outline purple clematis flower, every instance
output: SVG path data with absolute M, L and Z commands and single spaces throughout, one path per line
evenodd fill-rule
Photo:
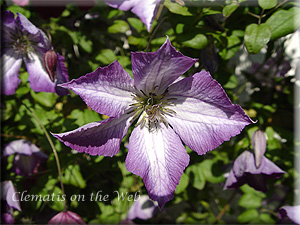
M 65 211 L 67 212 L 61 212 L 57 214 L 52 218 L 51 219 L 48 223 L 49 224 L 86 224 L 82 218 L 77 214 L 73 212 L 69 211 Z
M 158 202 L 160 207 L 173 198 L 173 194 L 183 172 L 189 162 L 189 157 L 182 142 L 201 155 L 217 147 L 224 141 L 240 133 L 243 128 L 252 122 L 239 105 L 233 105 L 220 85 L 211 76 L 208 72 L 202 71 L 186 78 L 179 77 L 184 73 L 194 64 L 196 60 L 188 57 L 175 50 L 168 38 L 158 51 L 151 53 L 137 52 L 132 54 L 132 66 L 134 81 L 116 60 L 105 68 L 99 68 L 95 71 L 61 86 L 71 89 L 77 94 L 96 112 L 109 116 L 111 118 L 101 121 L 87 124 L 73 131 L 53 135 L 70 147 L 80 152 L 84 152 L 93 155 L 113 156 L 119 152 L 120 144 L 130 125 L 136 121 L 135 127 L 129 139 L 128 152 L 125 163 L 127 170 L 143 178 L 146 187 L 150 198 Z
M 285 224 L 289 223 L 290 225 L 290 219 L 293 223 L 298 224 L 300 224 L 300 205 L 296 206 L 285 206 L 279 209 L 279 216 L 281 221 L 284 222 L 288 222 L 283 224 Z
M 8 11 L 1 12 L 2 22 L 2 26 L 1 26 L 3 34 L 2 39 L 3 47 L 1 51 L 2 65 L 2 71 L 1 82 L 2 88 L 1 93 L 8 95 L 14 94 L 21 80 L 18 78 L 20 69 L 23 59 L 29 75 L 29 81 L 32 89 L 37 92 L 55 92 L 60 95 L 68 94 L 67 90 L 61 87 L 56 84 L 68 82 L 68 75 L 67 70 L 64 64 L 64 59 L 61 55 L 57 54 L 57 61 L 53 69 L 55 72 L 55 78 L 52 82 L 50 78 L 43 61 L 44 56 L 49 50 L 52 51 L 51 43 L 44 33 L 30 22 L 26 17 L 19 13 L 17 13 L 16 19 L 12 12 Z
M 251 187 L 259 191 L 266 192 L 268 189 L 267 182 L 267 178 L 279 178 L 285 172 L 264 156 L 266 148 L 266 141 L 264 132 L 259 130 L 253 133 L 252 140 L 252 145 L 254 149 L 254 153 L 249 151 L 245 151 L 236 159 L 234 163 L 233 168 L 230 172 L 228 177 L 225 183 L 224 189 L 228 189 L 237 188 L 247 183 Z
M 9 144 L 5 146 L 3 152 L 3 156 L 5 157 L 15 154 L 12 168 L 16 174 L 26 176 L 32 175 L 32 174 L 36 173 L 38 167 L 39 167 L 40 163 L 45 162 L 48 158 L 49 157 L 42 152 L 41 152 L 38 147 L 31 143 L 27 141 L 20 139 L 22 140 L 17 140 L 9 143 Z
M 151 26 L 155 16 L 160 0 L 105 0 L 105 1 L 109 6 L 120 9 L 120 10 L 127 11 L 131 9 L 132 12 L 137 15 L 146 26 L 147 30 L 150 31 Z
M 15 209 L 19 211 L 21 211 L 20 203 L 18 193 L 15 188 L 12 182 L 13 181 L 7 180 L 9 181 L 2 181 L 1 184 L 1 200 L 5 201 L 5 204 L 1 213 L 1 223 L 4 224 L 14 224 L 15 222 L 14 218 L 13 217 L 13 209 Z

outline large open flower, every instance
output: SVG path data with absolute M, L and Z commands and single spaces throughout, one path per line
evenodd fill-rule
M 130 137 L 128 146 L 128 154 L 125 163 L 127 170 L 143 178 L 150 198 L 157 201 L 161 207 L 172 198 L 176 187 L 184 170 L 189 162 L 189 157 L 182 142 L 201 155 L 215 148 L 223 142 L 240 133 L 243 128 L 252 122 L 239 105 L 233 105 L 220 85 L 212 78 L 208 72 L 202 71 L 186 78 L 180 78 L 197 60 L 185 56 L 176 50 L 167 40 L 158 51 L 151 53 L 138 52 L 132 54 L 132 66 L 134 81 L 117 61 L 104 68 L 99 68 L 95 71 L 75 80 L 62 85 L 80 95 L 83 100 L 94 110 L 101 114 L 107 115 L 111 118 L 101 121 L 87 124 L 73 131 L 53 135 L 68 146 L 80 152 L 84 152 L 93 155 L 113 156 L 119 152 L 120 144 L 130 125 L 136 121 L 135 127 Z
M 47 71 L 47 58 L 46 63 L 42 61 L 46 52 L 53 51 L 50 42 L 46 35 L 29 21 L 26 17 L 19 13 L 17 13 L 16 19 L 12 12 L 8 11 L 4 11 L 1 16 L 2 20 L 2 41 L 3 45 L 1 51 L 2 67 L 1 82 L 2 88 L 1 93 L 8 95 L 14 94 L 21 80 L 18 78 L 20 69 L 23 59 L 29 75 L 30 87 L 37 92 L 43 91 L 44 92 L 55 92 L 62 96 L 68 93 L 66 89 L 56 86 L 60 83 L 64 83 L 68 81 L 68 76 L 63 57 L 55 53 L 55 63 L 51 63 L 56 67 L 50 69 L 56 74 L 51 78 Z

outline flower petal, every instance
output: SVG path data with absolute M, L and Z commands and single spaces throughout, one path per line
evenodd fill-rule
M 255 164 L 257 168 L 259 168 L 262 162 L 266 149 L 267 142 L 266 140 L 266 136 L 264 132 L 260 130 L 258 130 L 253 133 L 251 141 L 253 149 L 254 149 L 255 160 Z
M 279 215 L 280 219 L 285 219 L 286 217 L 290 219 L 293 222 L 297 224 L 300 224 L 300 205 L 296 205 L 298 206 L 285 206 L 280 208 L 279 211 Z M 288 220 L 287 222 L 289 222 Z M 280 222 L 279 224 L 281 224 Z
M 128 154 L 125 163 L 127 170 L 143 178 L 146 187 L 148 191 L 149 197 L 153 200 L 158 201 L 159 206 L 162 207 L 167 201 L 172 200 L 175 189 L 179 182 L 183 171 L 189 162 L 189 157 L 180 139 L 170 127 L 166 128 L 165 125 L 158 124 L 156 129 L 150 132 L 145 125 L 142 129 L 140 125 L 134 129 L 130 137 L 128 147 Z
M 208 72 L 203 71 L 190 77 L 181 80 L 168 88 L 168 93 L 164 98 L 169 99 L 175 104 L 167 107 L 177 113 L 174 115 L 166 115 L 166 119 L 171 125 L 175 131 L 186 144 L 200 155 L 219 146 L 223 141 L 227 141 L 233 136 L 239 134 L 244 127 L 253 122 L 238 105 L 233 105 L 220 85 L 212 78 Z
M 55 83 L 51 81 L 51 80 L 44 67 L 43 62 L 43 52 L 35 51 L 34 51 L 30 53 L 28 57 L 24 57 L 24 61 L 29 75 L 28 81 L 29 80 L 31 88 L 35 91 L 38 92 L 55 92 Z
M 2 181 L 1 184 L 1 198 L 2 200 L 6 200 L 8 206 L 12 207 L 18 210 L 19 211 L 21 211 L 19 196 L 18 193 L 20 192 L 17 192 L 12 182 L 13 181 L 7 180 L 9 181 Z
M 106 3 L 110 6 L 125 11 L 132 9 L 131 11 L 138 16 L 141 20 L 146 26 L 148 31 L 150 31 L 151 26 L 156 13 L 157 7 L 158 3 L 159 5 L 160 0 L 125 0 L 127 1 L 121 0 L 105 0 Z
M 129 209 L 127 217 L 129 220 L 133 220 L 137 218 L 139 219 L 146 220 L 151 218 L 159 211 L 157 203 L 149 199 L 148 195 L 141 195 L 138 200 L 134 202 L 130 209 Z
M 92 109 L 101 114 L 104 114 L 111 117 L 118 117 L 126 111 L 130 106 L 129 106 L 133 101 L 132 93 L 133 89 L 133 81 L 130 76 L 116 60 L 108 66 L 100 69 L 100 67 L 95 71 L 77 79 L 73 80 L 67 83 L 60 86 L 70 89 L 75 93 L 80 95 L 81 97 Z
M 6 95 L 10 95 L 14 94 L 17 88 L 21 81 L 19 78 L 19 72 L 22 62 L 22 60 L 21 55 L 12 49 L 7 49 L 2 56 L 3 63 L 1 65 L 1 69 L 3 73 L 1 77 L 1 93 L 5 94 Z
M 66 145 L 73 149 L 77 150 L 79 152 L 83 152 L 87 153 L 91 155 L 102 155 L 111 157 L 118 153 L 120 148 L 120 144 L 124 136 L 125 136 L 130 125 L 130 119 L 132 118 L 132 114 L 125 114 L 118 118 L 110 118 L 102 121 L 89 123 L 72 131 L 67 132 L 59 134 L 52 134 Z
M 185 56 L 174 48 L 171 44 L 168 37 L 166 41 L 157 52 L 152 52 L 148 53 L 140 52 L 132 52 L 132 68 L 134 80 L 134 84 L 138 91 L 142 90 L 144 93 L 148 94 L 155 91 L 156 94 L 159 95 L 165 92 L 168 86 L 189 69 L 197 60 L 189 57 Z
M 56 85 L 68 82 L 69 80 L 68 72 L 64 63 L 64 57 L 60 55 L 57 52 L 57 58 L 56 75 L 56 83 L 55 90 L 57 94 L 62 95 L 66 95 L 70 92 L 68 90 L 59 86 Z

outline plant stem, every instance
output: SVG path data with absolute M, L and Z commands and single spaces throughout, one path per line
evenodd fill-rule
M 147 52 L 149 48 L 151 42 L 158 29 L 167 17 L 164 17 L 159 23 L 156 27 L 151 36 L 149 40 L 145 51 Z
M 229 207 L 231 203 L 237 192 L 237 190 L 235 190 L 227 201 L 225 205 L 218 215 L 214 224 L 217 224 L 218 222 L 222 217 L 225 213 L 226 211 Z
M 59 159 L 57 152 L 51 139 L 46 129 L 42 123 L 39 119 L 35 114 L 26 104 L 22 103 L 32 115 L 34 117 L 41 127 L 51 147 L 52 151 L 53 151 L 57 166 L 59 176 L 60 184 L 62 192 L 62 195 L 65 196 L 65 193 L 62 178 L 62 174 Z M 64 198 L 64 212 L 68 211 L 67 210 L 66 204 L 66 200 Z

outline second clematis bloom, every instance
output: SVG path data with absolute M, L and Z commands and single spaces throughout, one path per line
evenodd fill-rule
M 131 134 L 127 148 L 128 152 L 125 163 L 127 170 L 143 178 L 146 187 L 150 198 L 158 202 L 160 207 L 173 198 L 175 189 L 178 184 L 183 171 L 189 163 L 189 157 L 182 142 L 200 155 L 212 150 L 231 137 L 239 134 L 244 127 L 252 122 L 239 105 L 233 105 L 220 85 L 211 76 L 208 72 L 202 71 L 186 78 L 181 77 L 197 60 L 183 55 L 174 48 L 168 38 L 158 51 L 150 53 L 138 52 L 132 53 L 132 69 L 134 80 L 116 60 L 105 68 L 99 68 L 95 71 L 61 86 L 72 90 L 77 94 L 96 112 L 107 115 L 109 119 L 87 124 L 73 131 L 53 135 L 70 147 L 78 151 L 94 155 L 115 156 L 119 151 L 121 141 L 126 134 L 130 125 L 135 123 L 135 127 Z
M 270 160 L 264 156 L 266 149 L 266 140 L 264 132 L 258 130 L 253 133 L 252 138 L 252 145 L 254 149 L 254 153 L 249 151 L 245 151 L 236 159 L 234 163 L 233 168 L 230 172 L 225 184 L 224 189 L 228 189 L 237 188 L 245 184 L 247 184 L 253 188 L 258 191 L 264 192 L 268 191 L 267 179 L 272 178 L 278 178 L 284 174 L 285 172 L 282 170 Z
M 1 93 L 6 95 L 10 95 L 14 94 L 18 86 L 21 81 L 18 77 L 22 62 L 24 62 L 28 72 L 30 85 L 33 90 L 37 92 L 55 92 L 60 95 L 68 94 L 68 90 L 57 86 L 57 84 L 64 83 L 69 80 L 67 70 L 64 64 L 64 58 L 56 52 L 57 58 L 55 62 L 55 68 L 51 68 L 55 75 L 52 74 L 52 79 L 47 69 L 47 66 L 49 61 L 49 57 L 46 57 L 48 52 L 53 50 L 52 49 L 50 41 L 44 33 L 30 22 L 24 15 L 17 13 L 16 19 L 12 12 L 8 11 L 1 12 L 2 24 L 1 28 L 2 30 L 2 46 L 1 53 L 2 65 L 1 84 L 2 88 Z

